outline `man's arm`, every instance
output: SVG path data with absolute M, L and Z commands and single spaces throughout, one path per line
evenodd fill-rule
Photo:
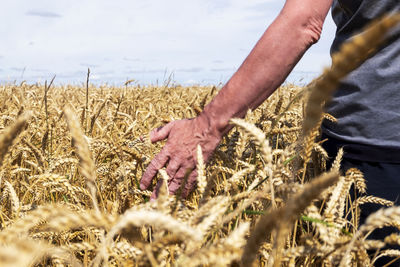
M 207 161 L 220 141 L 222 136 L 230 130 L 229 119 L 236 117 L 244 117 L 248 109 L 255 109 L 280 86 L 308 48 L 319 40 L 323 24 L 333 0 L 287 0 L 284 7 L 278 16 L 266 31 L 238 70 L 212 101 L 207 105 L 199 116 L 191 120 L 174 121 L 161 128 L 153 130 L 150 134 L 150 138 L 153 143 L 168 138 L 167 143 L 162 150 L 152 161 L 149 165 L 141 180 L 141 189 L 147 189 L 159 170 L 167 165 L 167 172 L 170 178 L 169 183 L 170 193 L 175 193 L 182 183 L 187 169 L 194 169 L 197 145 L 201 145 L 204 158 Z M 195 170 L 190 176 L 183 191 L 184 198 L 193 189 L 196 182 L 197 174 Z
M 210 123 L 220 131 L 225 134 L 230 127 L 228 123 L 231 118 L 238 117 L 244 117 L 248 109 L 254 110 L 258 106 L 281 85 L 309 47 L 318 41 L 321 33 L 323 24 L 333 0 L 324 0 L 320 1 L 310 0 L 287 0 L 285 5 L 280 14 L 269 27 L 263 35 L 239 69 L 210 104 L 205 107 L 204 111 L 204 115 L 209 117 Z

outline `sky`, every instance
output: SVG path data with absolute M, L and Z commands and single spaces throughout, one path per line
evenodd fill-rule
M 56 75 L 55 82 L 59 84 L 79 84 L 85 82 L 87 69 L 91 70 L 90 78 L 93 83 L 102 84 L 121 85 L 127 80 L 133 79 L 140 84 L 162 84 L 170 77 L 176 82 L 182 84 L 224 84 L 240 65 L 262 34 L 277 15 L 284 4 L 284 0 L 150 0 L 146 1 L 122 0 L 17 0 L 15 1 L 3 1 L 0 16 L 0 83 L 17 82 L 42 83 Z M 297 83 L 306 82 L 317 76 L 324 66 L 330 65 L 329 49 L 336 29 L 329 13 L 320 41 L 310 49 L 296 67 L 288 81 Z

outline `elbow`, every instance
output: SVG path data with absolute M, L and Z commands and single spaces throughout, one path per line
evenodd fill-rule
M 310 46 L 318 42 L 321 36 L 323 26 L 323 22 L 324 21 L 319 18 L 312 16 L 311 16 L 306 19 L 302 25 L 302 35 L 304 36 L 306 43 Z
M 317 18 L 316 18 L 310 17 L 312 18 L 309 18 L 307 23 L 304 26 L 304 32 L 308 39 L 308 42 L 312 45 L 318 42 L 321 37 L 323 22 L 323 21 Z
M 320 1 L 327 3 L 315 5 L 314 0 L 286 0 L 286 3 L 280 15 L 286 20 L 287 20 L 291 29 L 296 31 L 296 35 L 303 41 L 305 45 L 310 46 L 318 42 L 321 36 L 324 21 L 328 10 L 326 10 L 328 4 L 332 0 L 326 1 Z

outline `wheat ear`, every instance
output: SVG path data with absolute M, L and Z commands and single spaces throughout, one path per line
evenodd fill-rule
M 4 189 L 8 196 L 10 200 L 11 204 L 12 215 L 16 217 L 18 214 L 20 207 L 20 201 L 16 192 L 12 184 L 7 181 L 5 181 L 5 189 Z
M 196 165 L 197 173 L 197 189 L 199 193 L 199 197 L 202 198 L 204 192 L 207 185 L 207 179 L 205 173 L 205 168 L 203 155 L 202 150 L 200 145 L 198 145 L 197 148 L 197 167 Z
M 390 235 L 385 237 L 384 242 L 388 244 L 395 245 L 400 245 L 400 235 L 396 234 L 397 233 L 393 233 Z
M 364 197 L 360 197 L 355 200 L 355 204 L 356 206 L 365 204 L 366 203 L 373 203 L 378 204 L 383 206 L 387 206 L 389 207 L 394 206 L 394 202 L 389 200 L 384 199 L 379 197 L 371 196 L 362 196 Z
M 14 140 L 21 132 L 25 127 L 31 115 L 28 113 L 29 114 L 25 114 L 18 117 L 13 124 L 5 128 L 3 132 L 0 137 L 0 165 L 1 165 L 7 152 L 9 148 L 12 144 Z
M 260 151 L 262 156 L 265 161 L 267 166 L 272 165 L 272 150 L 267 139 L 266 140 L 265 134 L 262 130 L 258 128 L 254 125 L 245 121 L 246 120 L 240 119 L 231 119 L 231 122 L 235 125 L 240 127 L 250 134 L 260 148 Z
M 377 257 L 376 256 L 372 262 L 373 265 L 379 258 L 384 257 L 395 257 L 397 261 L 399 258 L 400 260 L 400 250 L 391 249 L 387 249 L 387 250 L 382 251 Z M 394 262 L 393 260 L 392 264 Z
M 64 111 L 66 118 L 69 130 L 71 134 L 73 143 L 77 152 L 81 169 L 82 174 L 85 178 L 92 197 L 93 204 L 95 209 L 99 211 L 96 194 L 96 184 L 95 186 L 96 178 L 95 165 L 93 161 L 91 153 L 87 142 L 84 137 L 83 133 L 79 124 L 79 121 L 71 109 L 68 106 Z
M 357 190 L 361 193 L 366 193 L 366 188 L 367 190 L 366 182 L 363 173 L 359 170 L 355 168 L 351 168 L 346 171 L 346 176 L 348 176 L 355 181 L 354 182 L 354 183 Z

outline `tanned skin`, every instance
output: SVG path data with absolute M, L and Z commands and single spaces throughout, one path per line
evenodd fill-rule
M 169 138 L 166 144 L 150 163 L 142 177 L 140 187 L 143 191 L 150 186 L 159 169 L 165 167 L 169 178 L 168 187 L 171 194 L 175 194 L 180 187 L 188 170 L 194 170 L 189 176 L 181 195 L 185 197 L 195 188 L 197 176 L 196 167 L 196 151 L 199 143 L 202 149 L 204 160 L 208 160 L 221 140 L 222 136 L 228 132 L 232 127 L 229 123 L 230 118 L 243 118 L 249 109 L 253 110 L 265 101 L 283 82 L 307 50 L 319 40 L 323 24 L 333 0 L 286 0 L 284 7 L 278 16 L 266 31 L 237 71 L 211 102 L 206 106 L 201 114 L 195 118 L 170 122 L 163 127 L 151 131 L 150 138 L 153 143 Z M 160 180 L 153 192 L 152 199 L 156 198 L 157 188 L 161 185 Z

